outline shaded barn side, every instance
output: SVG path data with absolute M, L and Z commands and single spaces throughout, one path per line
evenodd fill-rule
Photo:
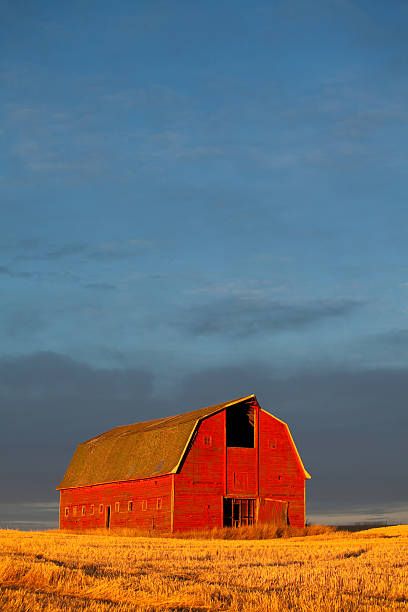
M 284 512 L 286 507 L 288 524 L 297 527 L 304 527 L 306 510 L 305 491 L 305 482 L 309 475 L 305 471 L 287 425 L 272 415 L 261 409 L 259 413 L 260 434 L 259 447 L 259 497 L 263 500 L 280 500 L 284 503 L 281 510 L 278 504 L 265 503 L 264 507 L 269 505 L 271 520 L 275 513 Z M 268 520 L 268 513 L 265 518 Z
M 109 483 L 93 486 L 68 489 L 61 491 L 60 509 L 60 527 L 64 529 L 92 529 L 113 528 L 151 530 L 167 532 L 172 531 L 172 475 L 166 475 L 158 478 L 127 482 Z

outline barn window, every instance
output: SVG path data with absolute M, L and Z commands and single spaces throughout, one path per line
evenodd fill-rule
M 147 511 L 147 500 L 143 500 L 142 503 L 142 511 Z
M 83 517 L 84 515 L 85 517 L 86 511 L 86 506 L 82 506 L 81 512 Z
M 156 507 L 158 510 L 162 508 L 162 499 L 160 496 L 158 499 L 157 497 Z
M 211 447 L 212 445 L 212 436 L 210 435 L 205 435 L 204 438 L 204 445 L 208 447 Z
M 65 507 L 65 512 L 64 510 L 65 517 L 68 517 L 69 513 L 69 508 L 67 507 Z
M 99 513 L 102 514 L 103 512 L 103 504 L 100 504 L 99 507 Z
M 248 404 L 241 404 L 228 407 L 226 411 L 226 429 L 227 447 L 233 447 L 254 448 L 254 423 L 255 417 L 254 408 Z
M 131 512 L 133 511 L 133 501 L 128 501 L 128 511 Z
M 115 512 L 120 512 L 120 502 L 115 502 Z
M 234 472 L 233 475 L 233 479 L 234 487 L 237 489 L 248 489 L 249 484 L 249 477 L 247 472 Z
M 93 515 L 94 513 L 94 505 L 93 503 L 90 507 L 90 514 Z

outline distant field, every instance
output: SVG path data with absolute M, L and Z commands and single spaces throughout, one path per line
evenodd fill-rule
M 408 526 L 375 529 L 356 533 L 334 533 L 314 536 L 255 541 L 179 539 L 77 535 L 56 532 L 36 532 L 0 531 L 0 609 L 27 612 L 63 610 L 116 611 L 121 612 L 171 610 L 179 612 L 216 610 L 265 611 L 291 611 L 341 612 L 373 610 L 408 610 Z

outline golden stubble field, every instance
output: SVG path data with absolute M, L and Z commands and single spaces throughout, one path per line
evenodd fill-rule
M 0 531 L 0 610 L 25 612 L 67 610 L 111 611 L 157 610 L 190 611 L 223 610 L 258 611 L 296 611 L 337 612 L 376 610 L 408 610 L 408 525 L 368 530 L 352 534 L 342 532 L 313 536 L 266 540 L 212 540 L 109 536 L 103 535 L 75 535 L 58 532 L 36 532 Z

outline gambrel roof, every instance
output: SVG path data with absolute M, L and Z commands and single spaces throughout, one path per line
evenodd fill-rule
M 256 400 L 256 395 L 250 395 L 226 402 L 179 415 L 117 427 L 90 439 L 78 445 L 61 483 L 57 488 L 62 489 L 155 477 L 177 472 L 194 433 L 201 420 L 230 406 Z M 305 470 L 296 450 L 299 461 L 306 477 L 310 477 Z

